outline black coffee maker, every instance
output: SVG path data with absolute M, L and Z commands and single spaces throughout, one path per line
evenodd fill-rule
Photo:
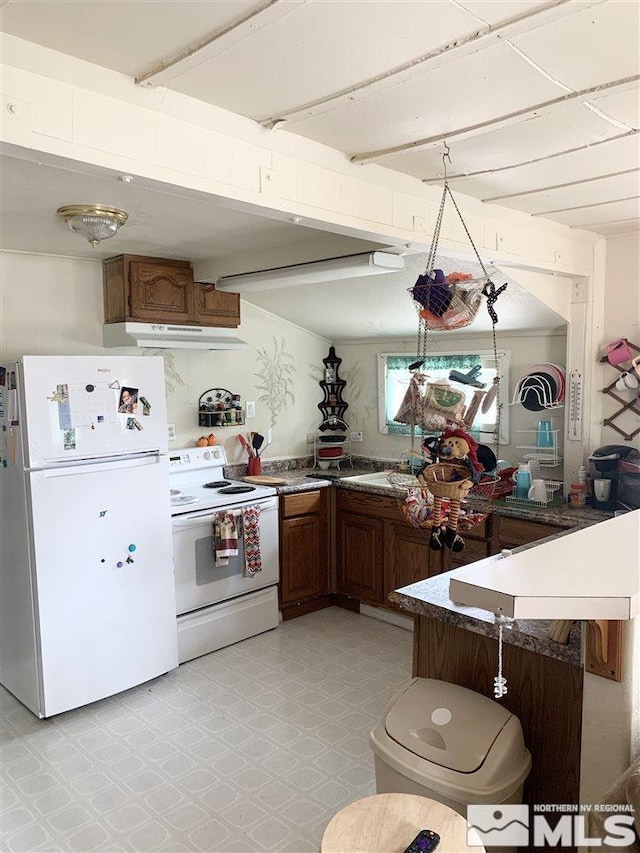
M 637 452 L 633 447 L 621 445 L 606 445 L 594 451 L 589 458 L 594 470 L 592 474 L 592 504 L 594 508 L 607 511 L 613 511 L 617 508 L 619 477 L 619 465 L 620 461 Z M 608 481 L 608 485 L 597 481 Z

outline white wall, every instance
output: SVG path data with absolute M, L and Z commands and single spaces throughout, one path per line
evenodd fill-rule
M 315 429 L 321 417 L 316 404 L 323 398 L 318 383 L 322 376 L 322 359 L 328 354 L 329 342 L 245 303 L 241 307 L 242 322 L 238 334 L 250 344 L 247 351 L 147 350 L 126 349 L 106 350 L 102 347 L 102 273 L 100 261 L 6 252 L 1 254 L 0 302 L 1 306 L 0 343 L 0 363 L 5 364 L 24 354 L 142 354 L 152 352 L 165 355 L 168 418 L 176 424 L 177 435 L 172 447 L 191 445 L 199 435 L 213 431 L 224 445 L 230 461 L 244 461 L 244 455 L 236 437 L 239 431 L 253 430 L 264 434 L 269 427 L 273 426 L 273 444 L 264 458 L 301 456 L 307 454 L 306 435 Z M 198 398 L 205 390 L 219 386 L 240 394 L 243 401 L 256 400 L 256 416 L 242 428 L 231 427 L 203 430 L 197 426 Z M 267 390 L 278 391 L 271 380 L 264 381 L 260 373 L 273 377 L 285 375 L 289 384 L 280 387 L 282 406 L 266 400 Z
M 624 673 L 622 682 L 618 683 L 585 673 L 581 773 L 581 802 L 599 802 L 604 792 L 617 779 L 640 752 L 640 619 L 636 618 L 625 629 L 623 657 Z M 605 287 L 602 303 L 594 321 L 593 335 L 594 349 L 591 355 L 595 363 L 593 381 L 594 394 L 593 401 L 597 422 L 591 430 L 591 450 L 606 444 L 632 445 L 640 449 L 640 434 L 631 442 L 627 442 L 614 429 L 602 426 L 602 419 L 615 412 L 615 402 L 598 391 L 609 384 L 618 373 L 608 366 L 596 363 L 608 341 L 624 336 L 640 347 L 640 237 L 637 233 L 607 240 L 605 268 Z M 621 420 L 623 429 L 640 427 L 640 416 L 628 415 Z M 616 559 L 624 559 L 624 555 L 615 552 L 615 544 L 612 551 Z
M 637 233 L 608 240 L 605 271 L 606 281 L 604 297 L 604 315 L 599 346 L 604 353 L 606 343 L 617 338 L 625 337 L 636 346 L 640 346 L 640 235 Z M 640 416 L 634 413 L 625 412 L 616 422 L 623 430 L 630 433 L 640 426 Z M 601 444 L 626 444 L 625 439 L 609 426 L 603 427 L 601 433 Z M 610 417 L 619 407 L 615 400 L 605 395 L 600 395 L 602 399 L 602 418 Z M 602 388 L 620 376 L 614 368 L 605 366 L 602 370 Z M 640 450 L 640 432 L 631 443 Z M 625 400 L 631 399 L 631 392 L 622 392 L 618 395 Z

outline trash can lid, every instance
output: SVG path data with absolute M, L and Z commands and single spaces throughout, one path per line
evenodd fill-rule
M 499 739 L 501 732 L 513 714 L 493 700 L 461 686 L 433 679 L 418 678 L 409 685 L 386 715 L 385 728 L 389 736 L 403 747 L 428 761 L 449 769 L 465 773 L 474 772 L 481 766 L 489 752 Z

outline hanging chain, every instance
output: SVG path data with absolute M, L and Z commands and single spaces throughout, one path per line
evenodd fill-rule
M 497 348 L 496 329 L 496 322 L 492 316 L 492 337 L 495 375 L 493 382 L 496 387 L 496 410 L 495 433 L 494 441 L 496 461 L 500 459 L 500 438 L 501 416 L 502 405 L 501 401 L 500 384 L 499 361 Z
M 502 698 L 508 693 L 506 677 L 503 674 L 503 632 L 506 620 L 500 613 L 496 618 L 499 624 L 498 639 L 498 673 L 494 681 L 494 695 L 496 699 Z M 510 623 L 507 627 L 511 627 Z
M 499 459 L 500 449 L 500 440 L 501 412 L 499 362 L 497 348 L 496 330 L 497 316 L 493 307 L 497 295 L 504 290 L 506 284 L 496 291 L 490 280 L 489 275 L 460 211 L 448 184 L 446 160 L 450 161 L 449 148 L 445 141 L 445 151 L 443 155 L 444 181 L 444 187 L 432 240 L 427 260 L 426 275 L 431 276 L 435 263 L 447 195 L 449 196 L 488 284 L 493 288 L 491 293 L 484 293 L 488 300 L 488 307 L 492 325 L 492 335 L 493 353 L 495 373 L 494 383 L 496 387 L 496 417 L 494 442 L 496 459 Z M 418 331 L 418 358 L 427 359 L 427 325 L 426 318 L 420 317 Z M 500 644 L 500 669 L 502 650 Z M 499 631 L 502 638 L 502 624 Z M 413 430 L 412 432 L 412 447 L 413 445 Z M 489 296 L 493 298 L 489 303 Z
M 445 186 L 441 200 L 435 227 L 433 236 L 427 260 L 426 271 L 426 275 L 430 276 L 433 271 L 440 234 L 447 193 L 447 186 L 445 182 Z M 427 357 L 427 326 L 425 318 L 420 316 L 418 334 L 418 357 L 424 359 Z

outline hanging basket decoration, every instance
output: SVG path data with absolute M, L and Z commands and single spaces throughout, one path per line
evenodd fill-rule
M 428 489 L 437 497 L 461 500 L 467 495 L 472 485 L 472 481 L 468 469 L 463 466 L 445 462 L 430 465 L 421 473 Z
M 429 489 L 423 474 L 412 476 L 391 472 L 387 478 L 392 488 L 400 511 L 407 522 L 415 528 L 430 530 L 434 522 L 433 512 L 434 496 Z M 458 520 L 458 529 L 464 532 L 483 522 L 487 518 L 487 513 L 480 513 L 466 506 L 461 511 Z M 445 499 L 442 503 L 442 520 L 445 525 L 448 520 L 450 505 L 449 500 Z
M 454 272 L 445 277 L 444 272 L 436 268 L 431 274 L 427 273 L 420 276 L 413 287 L 409 289 L 419 316 L 429 330 L 436 331 L 445 331 L 459 329 L 469 325 L 474 320 L 482 301 L 483 291 L 487 284 L 487 279 L 473 279 L 471 274 Z

